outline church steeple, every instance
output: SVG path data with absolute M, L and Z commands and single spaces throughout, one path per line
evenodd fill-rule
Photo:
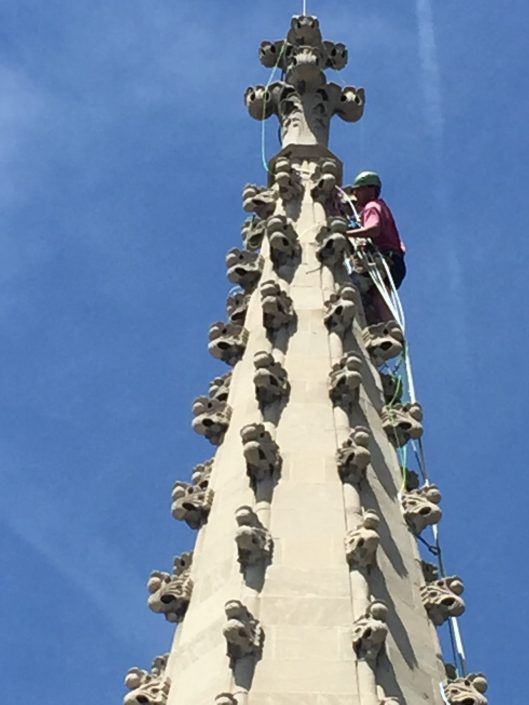
M 278 115 L 283 148 L 270 163 L 267 185 L 244 187 L 243 208 L 252 216 L 242 225 L 243 249 L 233 248 L 226 257 L 228 281 L 239 287 L 228 296 L 226 319 L 209 328 L 209 352 L 229 367 L 194 402 L 192 426 L 213 448 L 195 468 L 189 482 L 177 481 L 172 494 L 172 515 L 198 531 L 195 550 L 176 558 L 172 572 L 157 571 L 148 579 L 149 607 L 179 625 L 169 655 L 156 660 L 151 671 L 132 669 L 127 677 L 126 705 L 346 705 L 487 704 L 485 677 L 451 671 L 447 677 L 436 628 L 464 612 L 463 582 L 423 562 L 416 539 L 441 520 L 441 491 L 409 470 L 401 450 L 421 438 L 423 413 L 413 394 L 406 396 L 387 363 L 406 354 L 405 330 L 398 322 L 367 325 L 362 296 L 368 277 L 352 279 L 345 265 L 348 249 L 347 190 L 342 188 L 342 163 L 328 149 L 329 127 L 334 114 L 353 123 L 363 116 L 365 101 L 364 89 L 327 83 L 325 69 L 344 69 L 348 59 L 346 46 L 323 40 L 316 17 L 294 16 L 286 40 L 261 43 L 260 62 L 283 77 L 246 90 L 245 100 L 251 115 L 259 120 Z M 366 270 L 378 283 L 372 260 Z

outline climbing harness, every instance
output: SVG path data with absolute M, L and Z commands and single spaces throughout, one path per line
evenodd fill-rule
M 399 324 L 405 335 L 405 319 L 404 314 L 390 270 L 384 257 L 378 252 L 373 253 L 369 251 L 369 247 L 374 245 L 369 239 L 367 240 L 368 248 L 360 246 L 353 237 L 352 244 L 355 255 L 364 266 L 384 302 L 390 311 L 394 318 Z M 350 205 L 353 216 L 350 222 L 351 228 L 359 227 L 360 223 L 360 216 L 353 201 L 347 193 L 341 188 L 337 186 L 336 189 L 346 200 Z M 379 262 L 376 261 L 375 254 L 382 261 L 382 265 L 388 278 L 389 284 L 389 291 L 380 272 Z

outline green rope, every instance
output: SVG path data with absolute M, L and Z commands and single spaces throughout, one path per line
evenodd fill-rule
M 408 470 L 407 463 L 408 449 L 406 444 L 403 449 L 399 449 L 399 453 L 398 453 L 402 478 L 402 484 L 400 490 L 401 495 L 406 489 Z

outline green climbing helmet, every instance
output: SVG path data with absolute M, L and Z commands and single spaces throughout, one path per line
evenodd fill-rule
M 369 171 L 365 171 L 358 174 L 353 184 L 353 188 L 368 186 L 382 188 L 382 182 L 379 176 L 376 172 Z

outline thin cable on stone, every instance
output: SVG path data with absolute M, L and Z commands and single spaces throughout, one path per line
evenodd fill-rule
M 263 103 L 263 114 L 261 122 L 261 156 L 263 167 L 268 174 L 269 172 L 268 162 L 266 158 L 266 121 L 265 117 L 266 111 L 266 96 L 269 88 L 276 74 L 287 44 L 287 38 L 283 42 L 283 43 L 275 65 L 272 70 L 265 87 Z
M 446 705 L 450 705 L 450 703 L 447 698 L 444 687 L 444 683 L 440 683 L 440 690 L 442 699 L 444 704 Z
M 454 631 L 454 622 L 457 621 L 453 618 L 449 618 L 448 625 L 453 661 L 454 659 L 454 666 L 456 670 L 456 674 L 459 676 L 461 675 L 465 675 L 465 670 L 460 670 L 458 662 L 458 657 L 459 655 L 457 649 L 455 636 Z
M 461 632 L 458 620 L 453 617 L 449 619 L 453 629 L 456 643 L 456 649 L 460 659 L 461 671 L 462 675 L 466 675 L 467 671 L 466 655 Z
M 457 618 L 450 617 L 448 623 L 449 634 L 453 661 L 458 675 L 465 676 L 467 671 L 466 662 L 466 656 L 461 632 Z M 444 561 L 439 528 L 434 524 L 432 531 L 434 538 L 435 546 L 430 546 L 426 541 L 422 541 L 434 556 L 436 554 L 440 577 L 447 578 Z

